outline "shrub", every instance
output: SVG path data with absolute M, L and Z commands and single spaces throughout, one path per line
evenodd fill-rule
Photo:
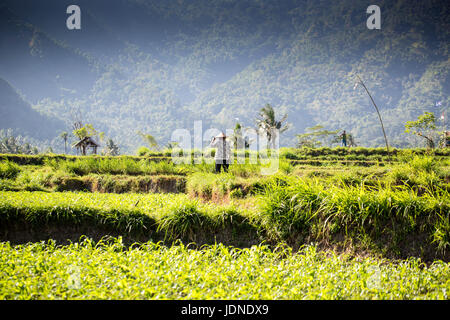
M 16 178 L 16 177 L 21 170 L 20 166 L 10 161 L 6 160 L 7 161 L 1 161 L 0 164 L 0 178 L 5 179 L 12 179 Z
M 198 232 L 202 229 L 207 229 L 211 226 L 211 222 L 208 216 L 201 212 L 198 208 L 195 202 L 187 202 L 180 204 L 172 205 L 168 214 L 163 215 L 159 221 L 157 231 L 165 233 L 165 238 L 173 240 L 184 237 L 187 237 L 193 239 L 196 232 Z
M 244 196 L 244 194 L 241 188 L 238 188 L 231 190 L 230 194 L 230 198 L 243 198 Z
M 326 230 L 331 230 L 328 226 L 333 226 L 333 232 L 343 230 L 354 235 L 363 235 L 379 239 L 382 232 L 396 240 L 407 235 L 412 235 L 420 230 L 428 235 L 428 239 L 439 239 L 438 247 L 445 248 L 449 246 L 447 234 L 449 225 L 447 221 L 450 210 L 449 193 L 445 190 L 441 190 L 433 195 L 422 197 L 405 189 L 385 187 L 378 190 L 363 184 L 356 186 L 340 186 L 332 185 L 326 187 L 314 180 L 305 180 L 298 178 L 294 180 L 284 180 L 288 185 L 284 186 L 280 183 L 272 183 L 266 190 L 262 212 L 266 219 L 269 235 L 286 239 L 293 234 L 308 235 L 314 237 L 323 237 Z
M 139 156 L 145 156 L 151 152 L 152 151 L 148 148 L 144 146 L 140 146 L 142 147 L 139 147 L 136 153 Z
M 412 160 L 409 161 L 409 166 L 413 171 L 417 173 L 417 172 L 424 171 L 428 173 L 435 172 L 437 172 L 438 166 L 438 162 L 433 158 L 435 157 L 427 156 L 414 156 Z

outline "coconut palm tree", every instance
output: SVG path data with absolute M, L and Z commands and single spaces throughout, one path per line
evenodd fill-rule
M 276 120 L 274 108 L 270 104 L 266 104 L 266 106 L 261 109 L 256 120 L 257 129 L 264 131 L 267 137 L 269 144 L 274 143 L 274 139 L 276 134 L 285 132 L 289 128 L 288 124 L 283 124 L 287 118 L 287 114 L 284 115 L 280 120 Z
M 156 151 L 159 147 L 158 144 L 156 140 L 153 136 L 149 134 L 145 134 L 140 131 L 136 132 L 142 137 L 145 142 L 149 145 L 150 149 L 155 149 Z
M 67 144 L 68 134 L 67 132 L 62 132 L 60 135 L 60 136 L 64 141 L 64 154 L 68 153 L 67 152 L 66 150 L 67 146 L 66 148 Z
M 118 156 L 120 153 L 119 148 L 114 142 L 111 138 L 109 138 L 106 143 L 104 151 L 104 154 L 108 156 Z

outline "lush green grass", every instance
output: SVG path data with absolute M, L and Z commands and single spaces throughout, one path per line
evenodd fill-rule
M 16 178 L 16 177 L 21 170 L 20 166 L 10 161 L 6 160 L 7 161 L 1 161 L 0 164 L 0 178 L 3 179 L 12 179 Z
M 242 198 L 248 195 L 253 195 L 263 192 L 264 186 L 273 178 L 269 177 L 261 177 L 255 176 L 250 178 L 246 178 L 234 175 L 232 172 L 228 173 L 215 174 L 213 173 L 202 173 L 200 172 L 189 175 L 186 186 L 186 192 L 193 197 L 200 197 L 207 200 L 224 198 L 224 196 L 228 195 L 232 198 Z
M 163 162 L 147 162 L 143 160 L 139 162 L 128 159 L 100 159 L 87 158 L 71 161 L 49 160 L 46 166 L 18 166 L 12 162 L 6 161 L 0 162 L 5 178 L 0 180 L 0 190 L 36 190 L 59 191 L 70 190 L 124 193 L 122 192 L 183 192 L 187 182 L 187 193 L 208 198 L 211 194 L 224 195 L 233 191 L 238 196 L 244 196 L 263 186 L 270 176 L 262 175 L 263 165 L 235 164 L 230 167 L 228 174 L 214 174 L 214 164 L 179 165 Z M 438 159 L 428 156 L 414 156 L 397 163 L 384 166 L 360 167 L 343 165 L 335 163 L 329 166 L 293 165 L 285 160 L 280 160 L 277 175 L 289 175 L 320 179 L 323 184 L 356 185 L 363 183 L 374 187 L 399 186 L 409 186 L 419 192 L 438 188 L 450 190 L 450 167 L 448 159 Z M 168 186 L 161 188 L 157 185 L 166 185 L 171 184 L 177 187 Z
M 444 189 L 436 190 L 419 195 L 413 190 L 406 187 L 391 187 L 374 188 L 363 184 L 356 186 L 325 185 L 315 180 L 292 178 L 281 178 L 267 187 L 262 207 L 262 215 L 268 219 L 267 224 L 271 226 L 270 231 L 275 231 L 275 235 L 284 239 L 298 233 L 316 238 L 327 238 L 331 235 L 340 233 L 366 241 L 376 241 L 382 238 L 394 247 L 399 246 L 410 236 L 421 233 L 426 234 L 427 240 L 423 243 L 435 243 L 441 251 L 450 249 L 450 193 Z
M 41 243 L 13 246 L 5 242 L 0 243 L 0 299 L 298 299 L 447 299 L 450 288 L 449 252 L 450 248 L 450 165 L 448 156 L 395 151 L 396 163 L 387 163 L 382 150 L 324 148 L 320 150 L 286 150 L 276 175 L 261 175 L 261 165 L 237 164 L 231 166 L 229 173 L 214 174 L 214 164 L 176 165 L 161 158 L 157 161 L 148 157 L 41 157 L 38 164 L 30 165 L 39 158 L 0 161 L 0 191 L 0 200 L 0 234 L 5 240 L 14 233 L 20 239 L 30 233 L 35 241 L 53 235 L 58 240 L 79 240 L 75 228 L 96 239 L 106 234 L 123 236 L 126 243 L 151 239 L 169 244 L 179 239 L 197 244 L 221 242 L 241 247 L 266 242 L 273 250 L 261 245 L 250 249 L 227 248 L 222 244 L 191 250 L 182 245 L 168 247 L 149 242 L 141 246 L 124 247 L 118 242 L 97 244 L 87 241 L 62 247 Z M 398 258 L 419 257 L 434 264 L 426 266 L 415 258 L 394 262 L 376 257 L 381 256 Z M 317 247 L 351 252 L 351 255 L 327 255 Z M 375 165 L 364 167 L 355 163 L 373 158 Z M 305 247 L 295 254 L 290 251 L 312 241 L 318 245 Z M 166 194 L 142 194 L 157 191 L 157 186 L 164 186 Z M 94 192 L 60 192 L 65 190 L 85 190 Z M 373 258 L 354 258 L 362 253 Z M 173 194 L 177 190 L 185 190 L 187 194 Z M 383 167 L 375 162 L 382 159 Z M 28 164 L 19 166 L 20 160 Z
M 20 166 L 20 171 L 14 179 L 0 179 L 0 190 L 7 191 L 79 191 L 96 192 L 119 193 L 138 193 L 161 192 L 175 192 L 173 193 L 185 192 L 186 178 L 182 168 L 178 168 L 175 174 L 147 174 L 143 175 L 101 174 L 90 173 L 86 175 L 79 175 L 59 169 L 55 169 L 49 166 Z M 163 170 L 163 166 L 159 164 L 153 165 L 164 171 L 174 172 L 173 165 L 169 164 L 169 170 Z
M 339 157 L 340 159 L 345 158 L 349 160 L 375 160 L 380 159 L 387 160 L 388 156 L 386 148 L 374 148 L 354 147 L 350 148 L 340 147 L 330 148 L 326 147 L 314 148 L 302 147 L 304 148 L 280 148 L 280 156 L 283 158 L 300 160 L 301 159 L 305 159 L 313 157 L 326 157 L 322 159 L 331 159 Z M 414 154 L 418 155 L 433 154 L 437 156 L 450 156 L 450 148 L 429 150 L 424 148 L 402 149 L 390 148 L 390 156 L 394 159 L 407 155 Z
M 124 248 L 119 241 L 96 244 L 89 241 L 58 247 L 53 243 L 32 243 L 13 247 L 8 243 L 0 243 L 0 299 L 449 299 L 450 281 L 450 267 L 448 263 L 436 262 L 427 267 L 415 258 L 399 263 L 368 258 L 353 259 L 344 255 L 326 254 L 309 245 L 293 255 L 290 250 L 281 247 L 271 250 L 265 246 L 256 246 L 246 249 L 229 248 L 222 245 L 205 246 L 200 250 L 194 250 L 182 245 L 166 247 L 151 242 Z
M 351 160 L 362 161 L 384 161 L 388 160 L 386 148 L 362 148 L 364 147 L 348 148 L 339 147 L 331 148 L 326 147 L 318 148 L 305 148 L 280 148 L 279 155 L 281 159 L 294 160 L 319 160 L 323 161 L 344 160 L 353 161 Z M 151 151 L 139 156 L 92 156 L 90 155 L 82 157 L 70 155 L 41 154 L 35 155 L 0 154 L 0 158 L 14 162 L 21 165 L 43 165 L 46 160 L 65 160 L 74 161 L 81 158 L 86 159 L 131 159 L 135 161 L 139 161 L 147 159 L 155 162 L 164 161 L 170 161 L 172 156 L 173 150 L 164 150 L 160 151 Z M 429 150 L 423 148 L 407 149 L 399 149 L 391 148 L 391 160 L 399 160 L 405 156 L 410 156 L 411 154 L 422 155 L 430 154 L 439 157 L 446 157 L 450 156 L 450 148 Z M 206 148 L 205 152 L 198 150 L 193 150 L 185 156 L 192 158 L 196 155 L 214 156 L 214 149 L 210 150 Z M 246 150 L 247 151 L 234 151 L 235 156 L 241 156 L 246 158 L 259 156 L 258 152 Z
M 260 238 L 273 242 L 285 241 L 296 246 L 307 241 L 328 241 L 339 237 L 363 244 L 364 248 L 403 253 L 397 256 L 406 256 L 406 243 L 412 243 L 413 251 L 430 258 L 433 250 L 444 256 L 450 251 L 449 203 L 449 159 L 404 153 L 395 164 L 365 168 L 336 165 L 326 167 L 294 166 L 286 160 L 280 160 L 278 173 L 271 176 L 261 175 L 262 165 L 232 164 L 229 173 L 214 174 L 214 164 L 180 165 L 164 162 L 136 161 L 127 157 L 101 158 L 88 157 L 71 160 L 46 160 L 46 166 L 18 166 L 6 160 L 3 164 L 19 170 L 14 178 L 0 180 L 0 190 L 27 191 L 83 191 L 116 193 L 135 192 L 187 192 L 179 197 L 167 198 L 163 195 L 118 195 L 81 194 L 2 193 L 2 205 L 8 221 L 14 223 L 15 218 L 29 221 L 60 223 L 87 223 L 91 221 L 97 226 L 108 220 L 108 227 L 119 232 L 127 232 L 123 225 L 143 233 L 148 228 L 160 232 L 171 238 L 194 239 L 196 232 L 210 236 L 227 228 L 218 221 L 235 217 L 235 221 L 244 221 L 244 226 L 258 231 Z M 168 199 L 163 206 L 154 205 L 154 199 Z M 105 204 L 99 207 L 91 205 L 94 198 Z M 172 175 L 157 175 L 158 172 L 177 172 Z M 190 198 L 200 198 L 211 202 L 207 204 Z M 213 203 L 229 203 L 219 209 Z M 141 207 L 145 201 L 150 207 Z
M 310 179 L 274 177 L 251 207 L 245 205 L 248 199 L 225 205 L 199 202 L 183 194 L 128 194 L 13 192 L 0 192 L 0 222 L 11 225 L 21 220 L 33 226 L 54 225 L 87 225 L 101 227 L 106 226 L 112 230 L 126 234 L 147 234 L 151 231 L 164 232 L 165 238 L 190 240 L 211 237 L 219 231 L 246 237 L 245 230 L 253 230 L 259 234 L 255 241 L 265 240 L 274 243 L 285 241 L 294 246 L 309 241 L 328 241 L 339 235 L 344 236 L 344 241 L 352 239 L 363 248 L 396 256 L 405 256 L 409 250 L 415 255 L 422 254 L 428 258 L 435 256 L 445 256 L 450 246 L 450 197 L 446 190 L 419 196 L 414 191 L 406 189 L 373 189 L 364 185 L 353 187 L 325 186 Z M 414 246 L 407 241 L 415 241 L 421 239 Z
M 60 170 L 68 173 L 77 175 L 100 174 L 143 175 L 173 174 L 186 175 L 185 167 L 176 165 L 171 162 L 162 161 L 156 162 L 145 160 L 136 161 L 130 158 L 104 159 L 91 158 L 79 158 L 74 161 L 64 160 L 48 160 L 44 163 L 55 170 Z
M 232 205 L 219 206 L 214 204 L 202 203 L 183 194 L 117 194 L 57 192 L 50 193 L 40 192 L 0 192 L 0 222 L 4 225 L 13 225 L 19 223 L 24 223 L 34 228 L 42 228 L 48 225 L 58 226 L 88 226 L 100 229 L 104 228 L 128 235 L 146 235 L 151 236 L 155 231 L 165 235 L 165 239 L 201 239 L 209 236 L 213 237 L 216 232 L 222 231 L 228 227 L 238 230 L 254 228 L 253 222 L 255 211 L 250 208 L 243 209 Z

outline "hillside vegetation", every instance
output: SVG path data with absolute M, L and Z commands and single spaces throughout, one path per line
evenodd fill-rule
M 284 146 L 294 146 L 295 135 L 316 124 L 321 124 L 330 130 L 345 129 L 353 134 L 360 146 L 383 146 L 382 134 L 375 111 L 365 92 L 360 88 L 353 90 L 356 72 L 365 80 L 381 110 L 392 146 L 417 146 L 420 141 L 403 133 L 405 121 L 415 119 L 425 111 L 433 112 L 439 117 L 449 106 L 449 45 L 450 34 L 449 9 L 444 1 L 379 1 L 383 20 L 381 30 L 366 29 L 367 2 L 350 0 L 321 2 L 311 0 L 265 1 L 139 1 L 131 0 L 110 2 L 107 6 L 89 1 L 75 1 L 83 10 L 83 29 L 73 33 L 58 23 L 65 16 L 65 3 L 47 0 L 38 2 L 7 0 L 1 12 L 3 24 L 0 75 L 17 89 L 39 110 L 62 120 L 69 128 L 71 112 L 80 110 L 85 120 L 117 141 L 123 153 L 133 153 L 142 142 L 136 131 L 149 132 L 164 146 L 175 128 L 193 129 L 193 120 L 202 120 L 204 127 L 233 128 L 237 117 L 243 126 L 253 126 L 257 112 L 268 102 L 280 113 L 287 113 L 291 129 L 284 134 L 281 141 Z M 63 145 L 53 128 L 48 128 L 46 133 L 55 137 L 52 143 L 54 150 L 62 150 Z M 14 103 L 7 110 L 14 117 Z

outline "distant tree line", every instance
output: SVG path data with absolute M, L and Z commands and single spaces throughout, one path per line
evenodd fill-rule
M 12 130 L 4 131 L 6 130 L 0 130 L 0 153 L 17 154 L 38 154 L 39 152 L 38 148 L 32 145 L 26 141 L 23 137 L 19 136 L 17 137 L 13 135 Z

